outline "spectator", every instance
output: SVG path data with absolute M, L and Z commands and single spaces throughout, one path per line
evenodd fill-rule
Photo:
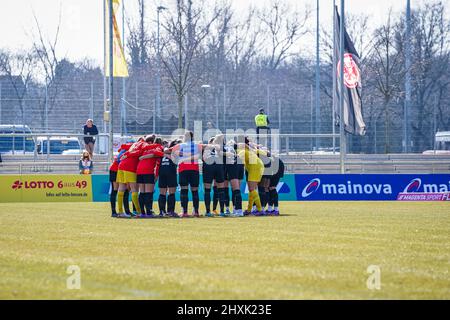
M 90 137 L 84 137 L 85 147 L 85 148 L 89 153 L 91 158 L 93 157 L 94 147 L 95 141 L 96 141 L 94 136 L 99 134 L 98 133 L 98 129 L 94 124 L 92 119 L 88 119 L 84 127 L 84 135 L 88 135 Z
M 91 159 L 90 153 L 88 151 L 84 150 L 81 158 L 79 161 L 79 166 L 80 174 L 92 174 L 93 166 L 93 162 Z
M 255 116 L 255 120 L 257 137 L 257 143 L 259 143 L 259 138 L 260 132 L 264 134 L 269 134 L 270 132 L 270 128 L 269 126 L 270 122 L 267 115 L 265 113 L 263 108 L 259 108 L 259 114 Z

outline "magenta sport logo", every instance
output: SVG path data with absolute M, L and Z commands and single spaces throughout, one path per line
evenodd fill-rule
M 403 193 L 418 192 L 421 186 L 422 182 L 420 178 L 416 178 L 412 180 L 411 181 L 411 182 L 407 185 L 403 191 Z
M 316 191 L 317 191 L 320 186 L 321 182 L 320 179 L 316 178 L 309 181 L 309 182 L 304 188 L 302 192 L 302 197 L 305 198 L 309 196 Z

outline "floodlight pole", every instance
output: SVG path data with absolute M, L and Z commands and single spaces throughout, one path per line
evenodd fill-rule
M 344 82 L 344 48 L 345 44 L 344 41 L 345 15 L 345 11 L 344 0 L 341 0 L 341 4 L 340 35 L 340 51 L 339 55 L 340 65 L 340 72 L 339 70 L 340 77 L 339 81 L 340 91 L 339 99 L 340 113 L 340 118 L 339 116 L 340 124 L 340 170 L 341 174 L 345 174 L 345 159 L 346 147 L 344 121 L 344 89 L 345 91 Z
M 125 81 L 126 81 L 125 77 L 122 77 L 122 96 L 121 103 L 120 122 L 121 134 L 122 136 L 127 134 L 126 121 L 125 98 L 126 100 L 126 85 Z M 122 1 L 122 46 L 124 50 L 125 48 L 125 10 L 124 5 L 125 1 L 123 0 Z
M 406 17 L 406 24 L 405 47 L 405 67 L 406 71 L 405 76 L 405 90 L 404 113 L 404 142 L 403 151 L 408 154 L 409 150 L 409 132 L 408 127 L 409 115 L 409 111 L 411 99 L 411 71 L 410 73 L 411 65 L 411 46 L 410 42 L 411 32 L 411 15 L 410 0 L 407 0 Z
M 315 79 L 316 83 L 315 84 L 315 100 L 316 128 L 316 132 L 320 134 L 321 133 L 320 102 L 320 63 L 319 40 L 319 0 L 317 0 L 316 3 L 316 64 Z M 320 146 L 320 138 L 316 138 L 316 150 L 318 150 Z
M 160 116 L 161 114 L 161 58 L 160 39 L 160 13 L 162 10 L 166 10 L 167 8 L 163 6 L 158 6 L 157 9 L 157 96 L 156 105 L 157 115 Z
M 113 86 L 114 74 L 113 65 L 114 67 L 113 60 L 113 4 L 113 0 L 109 0 L 108 5 L 109 3 L 109 10 L 108 8 L 109 14 L 109 159 L 112 164 L 114 159 L 113 138 L 113 119 L 114 119 L 113 115 L 114 111 L 113 92 Z
M 103 68 L 104 72 L 103 81 L 103 133 L 107 133 L 107 127 L 105 119 L 105 113 L 107 110 L 107 81 L 106 76 L 107 78 L 106 71 L 107 50 L 106 45 L 107 45 L 106 40 L 106 32 L 107 24 L 106 17 L 107 7 L 106 9 L 107 0 L 103 1 L 103 29 L 104 35 L 103 33 L 104 39 L 103 47 L 104 51 L 104 64 Z
M 333 80 L 333 87 L 332 108 L 332 122 L 333 144 L 333 154 L 335 154 L 336 146 L 336 140 L 335 136 L 336 126 L 335 120 L 336 102 L 337 79 L 337 73 L 336 67 L 337 69 L 336 60 L 336 24 L 335 26 L 336 18 L 336 2 L 337 1 L 333 0 L 333 66 L 332 70 Z

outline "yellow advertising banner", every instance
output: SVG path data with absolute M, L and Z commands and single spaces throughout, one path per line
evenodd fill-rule
M 0 203 L 5 202 L 88 202 L 92 201 L 92 180 L 90 175 L 0 175 Z

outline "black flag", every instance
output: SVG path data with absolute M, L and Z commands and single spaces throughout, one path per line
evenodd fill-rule
M 361 74 L 360 69 L 359 56 L 347 32 L 344 27 L 344 111 L 344 128 L 346 132 L 356 135 L 365 135 L 366 128 L 362 114 L 361 87 Z M 339 101 L 340 89 L 340 17 L 338 13 L 337 7 L 335 7 L 336 12 L 334 24 L 335 24 L 335 53 L 334 51 L 337 63 L 337 69 L 333 72 L 337 72 L 336 101 Z M 338 110 L 334 110 L 336 117 L 336 121 L 339 123 L 340 114 L 339 109 L 339 104 L 335 104 Z

